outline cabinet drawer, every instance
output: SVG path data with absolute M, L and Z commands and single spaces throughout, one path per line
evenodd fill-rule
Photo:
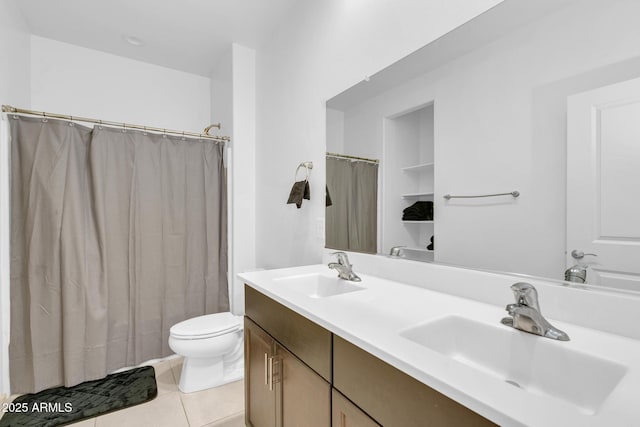
M 331 349 L 332 341 L 330 332 L 320 326 L 252 288 L 245 285 L 245 314 L 259 325 L 292 353 L 325 379 L 330 382 L 332 369 L 331 360 Z
M 379 427 L 379 425 L 365 413 L 352 403 L 340 393 L 334 389 L 332 389 L 332 427 Z
M 385 427 L 427 426 L 466 426 L 491 426 L 493 423 L 462 405 L 434 390 L 390 365 L 339 337 L 334 336 L 333 349 L 334 362 L 333 385 L 338 390 Z

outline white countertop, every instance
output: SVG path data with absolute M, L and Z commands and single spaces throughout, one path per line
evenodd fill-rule
M 451 315 L 458 315 L 491 325 L 498 324 L 505 315 L 504 306 L 498 306 L 444 293 L 358 273 L 366 290 L 321 298 L 312 298 L 282 285 L 278 280 L 290 276 L 318 273 L 333 278 L 336 273 L 323 264 L 300 267 L 244 273 L 238 276 L 250 286 L 429 386 L 500 425 L 509 426 L 640 426 L 640 341 L 548 318 L 552 324 L 570 335 L 570 342 L 552 342 L 579 352 L 617 363 L 627 368 L 625 376 L 595 413 L 589 414 L 560 399 L 519 389 L 494 376 L 482 372 L 401 336 L 400 332 L 412 326 Z M 544 298 L 539 301 L 544 314 Z M 505 305 L 514 301 L 505 298 Z M 518 334 L 525 332 L 509 329 Z M 584 372 L 586 376 L 594 373 Z

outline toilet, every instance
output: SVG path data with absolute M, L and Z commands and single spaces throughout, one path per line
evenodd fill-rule
M 175 353 L 184 357 L 183 365 L 178 388 L 185 393 L 190 393 L 222 385 L 242 379 L 244 374 L 243 346 L 244 342 L 243 331 L 243 318 L 228 312 L 223 312 L 192 318 L 178 323 L 170 328 L 169 346 Z

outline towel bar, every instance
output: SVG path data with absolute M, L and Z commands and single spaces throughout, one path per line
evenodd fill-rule
M 448 200 L 454 198 L 479 198 L 488 197 L 503 196 L 510 195 L 515 198 L 519 197 L 520 193 L 519 191 L 511 191 L 513 192 L 501 193 L 490 194 L 482 195 L 478 195 L 460 196 L 456 196 L 448 194 L 444 195 L 444 199 Z

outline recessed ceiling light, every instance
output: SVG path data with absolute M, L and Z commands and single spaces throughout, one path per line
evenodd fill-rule
M 139 47 L 144 45 L 144 43 L 140 38 L 133 36 L 129 35 L 131 36 L 126 36 L 124 37 L 125 41 L 131 45 Z

